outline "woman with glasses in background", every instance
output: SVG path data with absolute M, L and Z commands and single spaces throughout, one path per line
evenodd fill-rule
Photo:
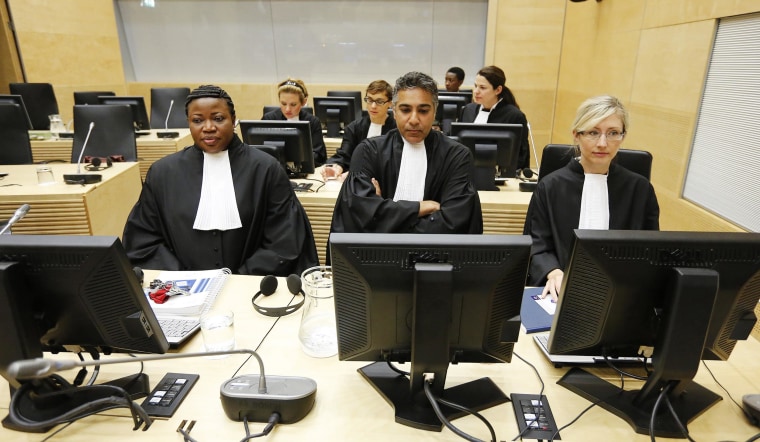
M 567 165 L 542 178 L 533 194 L 526 217 L 524 234 L 532 236 L 531 259 L 527 284 L 534 286 L 545 286 L 542 296 L 550 296 L 556 301 L 573 245 L 574 229 L 659 230 L 659 206 L 653 187 L 645 177 L 617 165 L 613 160 L 618 152 L 627 132 L 629 120 L 628 113 L 617 98 L 610 96 L 597 96 L 589 99 L 582 103 L 577 112 L 572 128 L 575 146 L 575 155 Z
M 328 159 L 325 166 L 322 170 L 322 179 L 338 179 L 343 182 L 350 167 L 350 160 L 357 145 L 365 139 L 385 134 L 396 127 L 395 119 L 388 111 L 392 104 L 392 86 L 384 80 L 377 80 L 370 83 L 367 88 L 364 99 L 367 110 L 367 114 L 349 124 L 344 130 L 344 135 L 341 145 L 333 156 Z

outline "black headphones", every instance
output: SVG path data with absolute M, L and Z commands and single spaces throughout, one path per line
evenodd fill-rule
M 288 290 L 295 296 L 300 294 L 303 298 L 296 304 L 279 307 L 266 307 L 257 305 L 256 300 L 260 295 L 268 296 L 272 294 L 276 291 L 278 284 L 277 278 L 271 275 L 267 275 L 261 280 L 260 289 L 252 298 L 252 305 L 257 312 L 269 317 L 278 317 L 290 314 L 298 310 L 304 303 L 305 299 L 305 295 L 302 289 L 302 285 L 301 278 L 295 274 L 291 274 L 286 279 Z

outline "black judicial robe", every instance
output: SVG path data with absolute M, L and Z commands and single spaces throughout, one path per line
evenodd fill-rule
M 528 139 L 529 135 L 527 125 L 527 120 L 525 115 L 520 109 L 513 105 L 501 102 L 491 109 L 487 122 L 489 123 L 508 124 L 520 124 L 523 126 L 522 139 L 519 147 L 517 168 L 520 169 L 530 167 L 530 149 Z M 471 103 L 463 107 L 461 121 L 467 123 L 473 123 L 480 109 L 480 105 L 476 103 Z
M 577 160 L 571 160 L 568 165 L 555 171 L 541 179 L 530 201 L 523 233 L 532 237 L 531 260 L 527 285 L 545 286 L 547 273 L 556 268 L 564 271 L 569 261 L 574 239 L 573 230 L 578 228 L 580 215 L 582 193 L 585 177 L 583 168 Z M 610 217 L 608 226 L 612 230 L 659 230 L 659 205 L 652 185 L 646 178 L 612 162 L 607 179 Z
M 301 109 L 299 113 L 299 121 L 308 121 L 310 125 L 315 167 L 321 166 L 325 163 L 327 154 L 323 136 L 321 121 L 315 116 L 307 113 L 305 110 Z M 280 108 L 263 115 L 262 120 L 287 120 Z
M 193 229 L 201 192 L 204 160 L 203 151 L 193 145 L 159 160 L 150 167 L 139 199 L 129 215 L 123 234 L 124 246 L 133 265 L 151 269 L 170 270 L 199 270 L 226 267 L 239 274 L 271 275 L 284 276 L 302 271 L 319 263 L 310 223 L 305 212 L 292 189 L 287 176 L 280 164 L 270 155 L 244 144 L 236 135 L 228 148 L 233 182 L 242 228 L 224 231 L 217 230 L 205 231 Z
M 345 128 L 342 143 L 333 156 L 327 160 L 327 164 L 338 164 L 342 166 L 344 172 L 350 170 L 351 159 L 356 148 L 367 137 L 371 124 L 370 116 L 365 116 L 352 122 Z M 396 123 L 394 118 L 389 115 L 386 119 L 381 129 L 381 135 L 385 135 L 391 130 L 396 128 Z
M 387 134 L 367 139 L 360 143 L 353 155 L 350 172 L 342 187 L 336 203 L 331 228 L 332 232 L 420 233 L 440 233 L 481 234 L 483 230 L 481 207 L 478 194 L 470 180 L 471 155 L 468 149 L 438 131 L 432 130 L 425 140 L 427 159 L 427 174 L 425 180 L 424 200 L 433 200 L 440 203 L 441 209 L 425 217 L 419 217 L 419 201 L 393 201 L 397 185 L 403 147 L 403 140 L 397 128 Z M 380 183 L 382 196 L 377 196 L 371 180 L 374 176 Z

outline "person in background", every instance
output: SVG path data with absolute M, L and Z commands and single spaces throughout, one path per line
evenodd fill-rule
M 496 66 L 488 66 L 479 70 L 475 79 L 473 93 L 473 102 L 465 106 L 462 110 L 461 122 L 470 123 L 486 123 L 519 124 L 523 125 L 523 132 L 519 148 L 517 169 L 522 169 L 530 166 L 527 118 L 525 114 L 521 111 L 511 90 L 505 85 L 506 77 L 502 69 Z
M 465 77 L 465 73 L 463 69 L 459 67 L 452 67 L 448 69 L 445 75 L 445 87 L 447 92 L 459 92 L 462 85 Z
M 234 273 L 285 276 L 300 272 L 319 263 L 309 220 L 291 187 L 288 177 L 279 163 L 268 154 L 244 144 L 234 133 L 235 111 L 231 97 L 220 87 L 205 84 L 193 90 L 186 100 L 185 108 L 194 144 L 155 162 L 149 169 L 139 198 L 128 217 L 123 234 L 123 243 L 131 263 L 144 268 L 166 270 L 201 270 L 227 267 Z
M 652 184 L 644 177 L 612 162 L 619 150 L 629 127 L 629 116 L 623 105 L 617 98 L 606 95 L 591 98 L 583 102 L 578 109 L 572 128 L 575 145 L 575 157 L 565 166 L 542 178 L 532 196 L 527 213 L 523 234 L 531 236 L 533 240 L 528 280 L 528 285 L 544 286 L 543 296 L 550 296 L 556 301 L 573 245 L 575 229 L 659 230 L 659 206 Z
M 308 121 L 310 124 L 315 167 L 320 166 L 325 163 L 326 157 L 326 149 L 323 136 L 321 123 L 317 117 L 306 112 L 301 108 L 307 104 L 308 92 L 303 81 L 296 79 L 289 78 L 278 84 L 278 97 L 280 106 L 279 110 L 269 112 L 263 115 L 262 120 L 269 120 Z
M 394 112 L 397 128 L 381 136 L 367 139 L 360 143 L 353 155 L 350 170 L 337 199 L 331 226 L 331 232 L 424 233 L 465 233 L 480 234 L 483 230 L 482 213 L 478 194 L 469 178 L 472 161 L 470 150 L 432 128 L 437 102 L 437 84 L 429 75 L 411 71 L 396 80 L 393 96 Z
M 345 129 L 342 143 L 334 155 L 327 160 L 326 165 L 322 170 L 323 179 L 337 178 L 341 181 L 344 181 L 350 166 L 352 156 L 357 145 L 364 139 L 386 134 L 392 129 L 396 128 L 395 119 L 387 112 L 392 104 L 393 90 L 391 85 L 383 80 L 377 80 L 370 83 L 366 90 L 364 100 L 367 106 L 367 114 L 349 124 Z

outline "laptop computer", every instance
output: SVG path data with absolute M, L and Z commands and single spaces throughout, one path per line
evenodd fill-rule
M 560 355 L 550 354 L 548 350 L 548 345 L 549 333 L 538 333 L 533 336 L 533 340 L 548 360 L 557 368 L 565 366 L 590 365 L 607 364 L 603 356 L 573 355 Z M 643 366 L 645 359 L 642 357 L 619 357 L 617 358 L 609 358 L 613 365 L 639 365 Z
M 177 348 L 195 334 L 200 328 L 200 322 L 199 318 L 192 316 L 181 316 L 157 315 L 158 322 L 171 348 Z

